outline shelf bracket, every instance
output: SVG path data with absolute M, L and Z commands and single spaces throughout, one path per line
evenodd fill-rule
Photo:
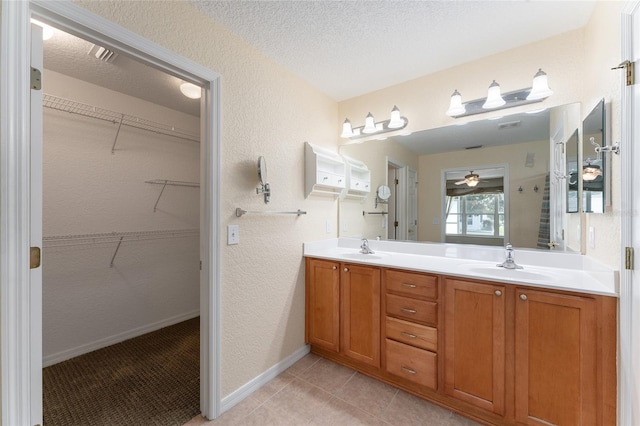
M 160 200 L 167 185 L 167 181 L 165 180 L 159 195 L 154 206 L 153 211 L 154 212 L 156 212 L 157 208 L 157 206 Z
M 124 114 L 122 114 L 120 118 L 119 124 L 118 127 L 114 140 L 111 151 L 112 155 L 115 154 L 115 148 L 119 134 L 122 124 L 124 118 Z
M 110 267 L 111 269 L 114 265 L 114 261 L 115 259 L 121 244 L 123 240 L 124 236 L 121 236 L 119 240 L 114 253 L 111 260 L 110 265 Z

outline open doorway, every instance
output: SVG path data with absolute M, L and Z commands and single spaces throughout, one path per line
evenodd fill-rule
M 44 41 L 43 98 L 43 254 L 42 273 L 43 417 L 45 424 L 182 424 L 200 413 L 199 374 L 199 301 L 200 103 L 194 96 L 184 97 L 179 88 L 183 81 L 118 52 L 51 28 L 51 37 Z

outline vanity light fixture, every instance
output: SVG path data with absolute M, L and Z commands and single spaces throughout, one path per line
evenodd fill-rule
M 191 99 L 200 99 L 201 97 L 201 87 L 198 86 L 194 84 L 187 82 L 183 82 L 180 86 L 180 90 L 183 95 Z
M 400 111 L 395 104 L 391 112 L 390 119 L 378 122 L 375 122 L 374 116 L 369 112 L 366 117 L 364 126 L 353 128 L 349 118 L 345 119 L 341 135 L 342 138 L 351 139 L 356 139 L 378 134 L 399 130 L 405 128 L 408 124 L 408 118 L 400 116 Z
M 497 110 L 525 105 L 542 101 L 553 94 L 553 90 L 549 89 L 547 75 L 541 68 L 535 75 L 533 81 L 532 88 L 521 89 L 513 92 L 501 93 L 500 85 L 494 79 L 489 87 L 486 98 L 478 99 L 465 103 L 462 102 L 461 94 L 456 89 L 451 96 L 449 108 L 446 112 L 449 117 L 458 118 L 483 113 L 493 110 Z

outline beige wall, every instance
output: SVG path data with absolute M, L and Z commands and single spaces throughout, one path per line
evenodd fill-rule
M 620 14 L 623 3 L 599 1 L 588 25 L 582 29 L 575 30 L 522 47 L 487 57 L 361 96 L 344 101 L 339 104 L 339 117 L 335 131 L 337 135 L 344 117 L 349 118 L 355 127 L 363 124 L 364 118 L 369 111 L 376 117 L 387 117 L 394 103 L 409 120 L 409 125 L 404 131 L 415 131 L 503 115 L 504 110 L 458 119 L 453 119 L 445 115 L 451 94 L 455 88 L 463 95 L 463 102 L 485 97 L 488 85 L 495 78 L 504 92 L 530 87 L 532 78 L 539 67 L 549 75 L 549 83 L 555 94 L 543 102 L 548 107 L 578 102 L 582 102 L 582 117 L 586 115 L 600 97 L 612 103 L 612 132 L 614 140 L 619 140 L 619 75 L 609 69 L 620 62 L 619 54 Z M 613 181 L 613 205 L 607 214 L 584 216 L 578 225 L 574 218 L 569 221 L 575 234 L 582 230 L 582 251 L 599 259 L 617 269 L 620 263 L 619 236 L 619 159 L 614 158 L 612 169 Z M 589 248 L 586 244 L 585 231 L 589 225 L 595 228 L 596 248 Z M 539 108 L 539 104 L 510 109 L 509 114 Z
M 336 103 L 291 73 L 268 59 L 237 37 L 184 2 L 78 1 L 79 5 L 221 74 L 222 78 L 221 238 L 226 239 L 227 224 L 239 224 L 240 245 L 230 246 L 221 241 L 222 309 L 222 394 L 226 396 L 304 345 L 304 275 L 302 259 L 302 242 L 336 236 L 336 225 L 332 234 L 325 233 L 325 219 L 337 225 L 337 201 L 325 197 L 304 199 L 304 140 L 337 149 L 335 126 L 338 120 Z M 266 156 L 273 200 L 267 207 L 255 192 L 257 181 L 256 163 L 259 155 Z M 245 216 L 237 219 L 234 214 L 236 206 L 251 210 L 308 210 L 307 216 Z

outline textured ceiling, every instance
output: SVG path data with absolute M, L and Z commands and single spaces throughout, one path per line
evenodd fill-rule
M 188 0 L 196 7 L 209 16 L 227 27 L 268 56 L 338 101 L 343 100 L 425 75 L 476 59 L 510 49 L 584 26 L 593 11 L 595 1 L 389 1 L 352 0 L 347 1 L 218 1 Z

